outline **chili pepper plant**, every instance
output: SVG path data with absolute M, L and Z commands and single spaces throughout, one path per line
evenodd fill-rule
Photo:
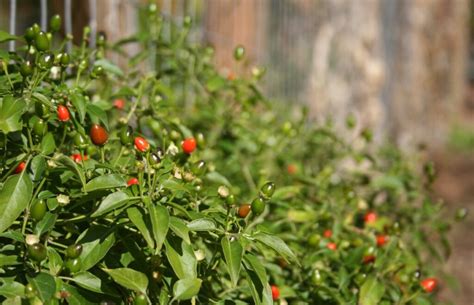
M 280 238 L 256 229 L 253 216 L 239 218 L 225 186 L 225 168 L 219 171 L 204 160 L 206 148 L 201 135 L 186 126 L 184 118 L 175 111 L 175 102 L 161 94 L 164 87 L 162 78 L 154 72 L 143 74 L 133 70 L 130 76 L 104 57 L 108 48 L 105 35 L 99 34 L 96 50 L 88 46 L 89 28 L 84 29 L 83 43 L 70 53 L 65 52 L 65 42 L 54 38 L 59 17 L 54 16 L 49 33 L 42 32 L 36 24 L 27 29 L 23 37 L 17 37 L 1 32 L 1 42 L 14 39 L 23 44 L 16 52 L 1 52 L 2 73 L 0 79 L 0 300 L 5 304 L 159 304 L 215 303 L 238 296 L 243 301 L 272 303 L 272 293 L 268 276 L 261 260 L 264 248 L 272 249 L 296 264 L 296 256 Z M 155 112 L 161 115 L 159 120 L 154 117 Z M 270 183 L 261 190 L 267 192 Z

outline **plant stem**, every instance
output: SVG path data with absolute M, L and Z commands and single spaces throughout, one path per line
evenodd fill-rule
M 101 161 L 103 163 L 105 163 L 105 151 L 104 146 L 102 146 L 100 147 Z
M 125 149 L 124 145 L 123 147 L 122 145 L 121 148 L 117 158 L 115 160 L 112 166 L 115 167 L 117 163 L 121 157 Z
M 14 87 L 10 78 L 8 71 L 8 69 L 5 62 L 3 60 L 2 62 L 3 69 L 5 73 L 5 74 L 7 77 L 7 78 L 12 90 L 14 89 Z
M 42 187 L 44 183 L 46 178 L 43 178 L 43 179 L 35 192 L 29 202 L 28 207 L 24 212 L 24 216 L 22 226 L 22 235 L 24 235 L 26 230 L 26 225 L 28 221 L 29 215 L 29 208 L 31 204 L 31 202 L 37 195 L 39 191 Z M 31 158 L 31 154 L 27 159 L 25 169 L 32 157 Z M 21 175 L 26 174 L 25 171 Z

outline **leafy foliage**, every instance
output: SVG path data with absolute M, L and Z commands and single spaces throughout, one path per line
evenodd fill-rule
M 371 135 L 367 129 L 348 141 L 335 133 L 329 125 L 314 125 L 303 108 L 294 119 L 290 111 L 268 102 L 258 89 L 258 82 L 265 72 L 255 67 L 250 77 L 224 77 L 212 66 L 212 49 L 189 43 L 186 38 L 192 22 L 186 17 L 182 28 L 163 21 L 153 5 L 141 11 L 144 30 L 111 46 L 99 34 L 97 50 L 87 48 L 88 28 L 84 32 L 84 42 L 70 54 L 63 53 L 63 43 L 48 50 L 36 25 L 26 30 L 24 47 L 16 53 L 1 55 L 0 61 L 10 63 L 0 76 L 0 213 L 0 297 L 4 304 L 22 304 L 22 299 L 32 304 L 196 304 L 273 304 L 271 284 L 280 287 L 280 298 L 293 304 L 431 304 L 435 301 L 421 291 L 419 279 L 435 272 L 435 268 L 450 251 L 445 236 L 450 223 L 440 217 L 441 205 L 431 198 L 429 186 L 433 176 L 429 167 L 423 177 L 396 149 L 372 150 L 368 144 Z M 105 52 L 119 52 L 128 43 L 142 43 L 142 51 L 130 60 L 130 67 L 125 72 L 104 57 Z M 245 64 L 244 50 L 240 46 L 235 58 Z M 171 27 L 171 37 L 162 34 L 163 25 Z M 245 213 L 240 213 L 239 205 L 251 202 Z M 140 70 L 145 64 L 151 69 L 145 75 Z

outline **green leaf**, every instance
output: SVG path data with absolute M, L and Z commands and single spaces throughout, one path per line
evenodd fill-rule
M 46 161 L 44 157 L 40 155 L 36 155 L 31 161 L 31 165 L 30 168 L 33 174 L 33 181 L 39 181 L 43 176 L 43 174 L 46 169 L 47 165 Z
M 137 94 L 136 89 L 123 85 L 122 85 L 117 92 L 114 93 L 114 96 L 118 97 L 125 96 L 136 96 Z
M 239 279 L 239 275 L 241 267 L 241 263 L 244 251 L 240 243 L 237 239 L 230 241 L 228 237 L 224 236 L 221 241 L 221 245 L 223 250 L 225 261 L 234 287 L 236 286 Z
M 382 298 L 384 294 L 385 290 L 385 286 L 374 276 L 370 275 L 365 281 L 360 290 L 359 299 L 359 305 L 377 305 Z
M 4 302 L 3 300 L 2 305 L 22 305 L 22 301 L 21 297 L 17 296 L 18 297 L 7 298 Z
M 189 191 L 183 184 L 171 179 L 169 180 L 167 180 L 163 181 L 162 186 L 167 189 L 168 189 L 173 192 L 183 191 L 184 192 L 189 192 Z
M 222 88 L 226 85 L 226 80 L 220 76 L 217 75 L 207 81 L 206 86 L 207 90 L 211 91 L 209 92 L 214 92 Z
M 413 304 L 416 305 L 431 305 L 433 304 L 427 296 L 418 296 L 413 300 Z
M 53 103 L 45 96 L 42 94 L 38 92 L 35 92 L 32 94 L 32 98 L 36 100 L 46 106 L 50 109 L 53 109 L 54 107 Z
M 49 274 L 44 272 L 40 272 L 39 274 L 32 278 L 28 277 L 27 275 L 28 281 L 36 290 L 37 296 L 44 302 L 48 302 L 53 296 L 56 290 L 56 283 L 54 279 L 54 277 Z
M 294 185 L 296 186 L 289 186 L 278 188 L 276 190 L 272 197 L 273 200 L 282 200 L 287 199 L 295 195 L 300 193 L 301 187 L 302 186 L 298 186 Z
M 48 247 L 47 249 L 48 253 L 48 262 L 49 270 L 51 275 L 57 275 L 61 271 L 63 263 L 63 261 L 61 257 L 57 251 L 53 248 L 52 247 Z
M 54 138 L 52 133 L 50 131 L 43 136 L 41 143 L 41 153 L 44 155 L 49 155 L 53 153 L 56 148 L 56 146 Z
M 82 94 L 75 92 L 74 91 L 71 95 L 71 101 L 73 105 L 76 109 L 79 117 L 79 121 L 82 123 L 83 123 L 85 118 L 86 112 L 86 102 L 84 97 Z
M 167 239 L 165 242 L 166 250 L 166 254 L 167 258 L 175 273 L 179 279 L 192 278 L 197 278 L 197 262 L 192 246 L 181 240 L 181 239 L 176 238 L 169 241 Z
M 0 59 L 4 61 L 6 63 L 10 61 L 10 56 L 9 52 L 5 51 L 7 50 L 0 49 Z
M 118 76 L 122 76 L 124 75 L 121 69 L 117 66 L 111 62 L 105 59 L 101 59 L 96 61 L 95 61 L 94 65 L 96 66 L 100 66 L 106 71 L 110 73 L 114 74 Z
M 170 220 L 170 227 L 173 232 L 182 239 L 189 244 L 191 243 L 189 236 L 189 230 L 185 223 L 179 218 L 175 217 L 171 217 Z
M 190 222 L 187 225 L 188 229 L 192 231 L 211 231 L 216 229 L 216 225 L 214 221 L 211 219 L 205 218 L 201 218 Z
M 24 236 L 18 231 L 6 231 L 8 232 L 0 233 L 0 237 L 2 237 L 14 240 L 15 241 L 19 241 L 17 242 L 24 243 L 25 241 Z
M 146 294 L 148 283 L 148 279 L 146 275 L 142 273 L 132 269 L 128 268 L 119 268 L 115 269 L 102 269 L 111 276 L 114 281 L 125 288 L 129 289 Z
M 149 207 L 150 218 L 153 230 L 153 234 L 156 244 L 155 251 L 159 251 L 161 248 L 168 232 L 170 223 L 170 218 L 168 210 L 162 206 L 150 204 Z
M 299 210 L 289 209 L 287 213 L 288 220 L 291 222 L 313 222 L 317 217 L 316 213 L 312 211 L 303 210 Z
M 174 296 L 173 300 L 187 300 L 198 294 L 201 287 L 202 280 L 201 279 L 193 278 L 186 278 L 188 279 L 183 279 L 179 280 L 174 284 L 173 288 L 173 292 Z
M 82 264 L 81 270 L 85 271 L 93 267 L 104 258 L 107 253 L 114 244 L 116 239 L 114 234 L 110 232 L 110 228 L 99 226 L 91 226 L 85 233 L 83 237 L 82 236 L 76 241 L 82 243 L 83 249 L 82 253 L 80 257 Z
M 264 267 L 257 257 L 249 253 L 248 253 L 244 255 L 244 261 L 246 268 L 255 272 L 262 284 L 268 283 L 268 278 Z
M 12 40 L 19 40 L 20 38 L 20 37 L 13 35 L 10 34 L 4 31 L 0 31 L 0 43 L 1 43 Z
M 26 103 L 22 98 L 16 99 L 12 96 L 5 96 L 0 102 L 0 131 L 5 132 L 3 133 L 8 133 L 20 130 L 22 129 L 21 115 L 27 110 Z
M 21 264 L 20 257 L 16 255 L 8 255 L 0 254 L 0 267 L 5 266 L 17 265 Z M 0 281 L 1 283 L 1 279 Z
M 23 297 L 22 296 L 24 295 L 24 291 L 25 289 L 23 284 L 16 282 L 12 280 L 6 280 L 8 281 L 2 280 L 4 281 L 3 285 L 0 286 L 0 295 L 1 295 L 7 298 L 13 298 L 17 296 Z
M 62 155 L 56 160 L 59 164 L 61 164 L 76 174 L 79 179 L 84 187 L 85 187 L 86 183 L 86 179 L 84 173 L 80 167 L 69 157 Z
M 395 191 L 402 191 L 404 187 L 403 181 L 398 176 L 387 174 L 388 175 L 384 175 L 377 177 L 375 177 L 372 182 L 372 185 L 374 189 L 391 189 Z
M 91 216 L 93 217 L 97 217 L 108 213 L 113 210 L 120 208 L 127 204 L 129 200 L 129 195 L 121 191 L 118 191 L 107 196 L 100 204 L 98 208 Z
M 53 213 L 47 212 L 41 221 L 40 221 L 36 224 L 35 229 L 34 231 L 36 235 L 40 236 L 48 231 L 53 228 L 55 223 L 58 216 L 56 213 Z
M 262 243 L 271 248 L 286 259 L 293 260 L 294 262 L 298 262 L 298 261 L 295 255 L 292 251 L 286 244 L 283 240 L 276 236 L 263 233 L 259 233 L 253 236 L 257 241 L 258 241 Z
M 116 174 L 108 174 L 110 175 L 105 175 L 97 177 L 91 180 L 86 184 L 84 189 L 86 192 L 90 192 L 98 190 L 108 189 L 112 189 L 122 187 L 126 187 L 127 183 L 125 179 L 122 175 Z
M 159 297 L 159 304 L 169 304 L 170 297 L 169 293 L 168 288 L 166 285 L 164 285 L 161 290 Z
M 231 187 L 231 184 L 226 177 L 225 177 L 221 174 L 215 171 L 208 173 L 205 178 L 212 182 L 213 182 L 217 184 L 223 184 L 229 187 Z
M 132 222 L 138 229 L 144 238 L 147 243 L 149 247 L 149 248 L 154 249 L 154 242 L 149 230 L 144 220 L 145 219 L 145 215 L 143 211 L 136 207 L 132 207 L 127 209 L 127 214 L 129 218 Z
M 100 120 L 103 124 L 104 124 L 106 129 L 108 129 L 108 121 L 106 112 L 104 110 L 97 106 L 90 103 L 86 105 L 86 111 L 90 118 L 93 123 L 99 123 Z
M 84 291 L 80 289 L 62 282 L 62 289 L 63 289 L 71 294 L 70 295 L 67 299 L 67 304 L 72 305 L 94 305 L 98 303 L 96 302 L 91 302 L 87 297 L 83 295 Z
M 95 292 L 99 293 L 103 293 L 102 289 L 101 288 L 102 282 L 100 278 L 89 272 L 85 271 L 75 274 L 74 276 L 71 280 L 75 282 L 79 286 L 85 289 Z
M 262 304 L 267 305 L 272 305 L 273 303 L 270 287 L 268 283 L 268 278 L 266 273 L 265 268 L 256 257 L 250 254 L 246 254 L 244 257 L 244 265 L 246 272 L 247 277 L 253 298 L 256 305 Z
M 6 230 L 14 222 L 27 206 L 32 196 L 32 192 L 33 188 L 31 180 L 25 169 L 21 174 L 9 176 L 0 192 L 0 233 Z

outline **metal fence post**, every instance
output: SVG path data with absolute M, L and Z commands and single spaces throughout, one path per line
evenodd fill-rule
M 71 0 L 64 0 L 64 6 L 65 26 L 65 31 L 66 35 L 68 35 L 72 34 L 72 25 L 71 6 Z M 72 41 L 68 40 L 67 42 L 66 49 L 68 53 L 71 53 L 72 49 Z
M 97 25 L 97 0 L 89 0 L 90 16 L 90 27 L 91 31 L 90 38 L 90 44 L 89 44 L 91 48 L 95 48 L 96 43 Z
M 41 0 L 40 5 L 40 11 L 41 15 L 40 18 L 41 30 L 45 32 L 47 31 L 47 0 Z
M 16 17 L 16 13 L 17 1 L 15 0 L 10 0 L 10 11 L 9 30 L 11 35 L 15 35 Z M 12 39 L 9 43 L 9 51 L 13 52 L 15 49 L 15 41 L 13 40 Z

